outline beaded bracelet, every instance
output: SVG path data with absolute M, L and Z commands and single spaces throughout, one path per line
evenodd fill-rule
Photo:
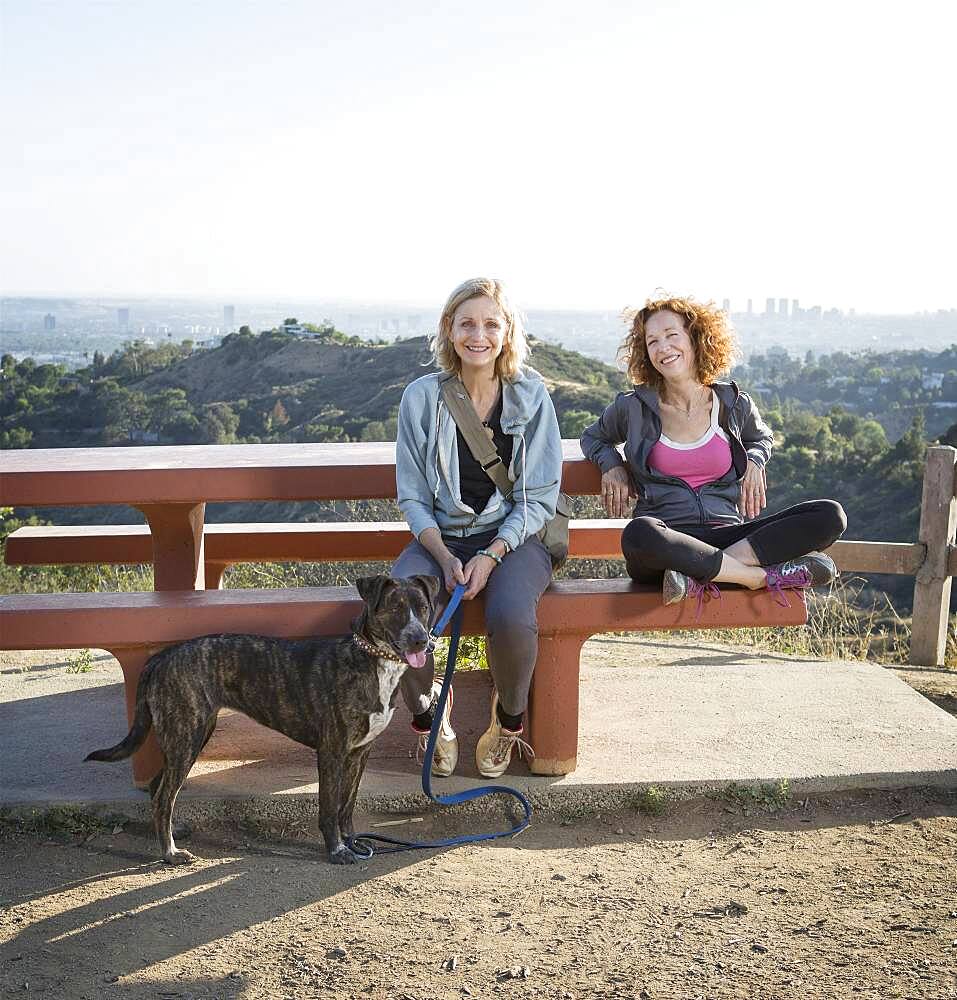
M 488 549 L 483 549 L 477 550 L 476 554 L 486 556 L 494 560 L 497 565 L 502 564 L 502 558 L 494 552 Z

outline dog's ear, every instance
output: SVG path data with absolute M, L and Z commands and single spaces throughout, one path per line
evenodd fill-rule
M 374 576 L 356 578 L 355 585 L 360 595 L 373 612 L 377 607 L 381 598 L 385 586 L 391 582 L 391 578 L 382 574 Z
M 436 600 L 441 588 L 441 580 L 437 577 L 433 575 L 416 575 L 410 578 L 410 579 L 423 589 L 427 594 L 430 604 L 434 607 Z

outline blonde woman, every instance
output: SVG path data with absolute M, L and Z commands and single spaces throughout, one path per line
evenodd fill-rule
M 833 500 L 808 501 L 762 517 L 766 502 L 765 466 L 771 455 L 773 436 L 750 397 L 733 382 L 719 378 L 730 370 L 737 344 L 726 314 L 712 304 L 676 296 L 652 299 L 631 315 L 631 327 L 621 350 L 634 390 L 620 395 L 582 436 L 582 452 L 602 469 L 602 501 L 608 517 L 633 517 L 623 532 L 622 548 L 629 574 L 638 582 L 661 582 L 664 603 L 719 595 L 717 583 L 732 583 L 751 589 L 769 588 L 784 602 L 783 591 L 827 584 L 837 575 L 833 560 L 819 550 L 830 546 L 847 528 L 843 508 Z
M 394 575 L 434 574 L 443 580 L 446 593 L 464 583 L 466 601 L 484 593 L 489 668 L 495 685 L 491 703 L 490 724 L 476 746 L 476 765 L 482 776 L 497 777 L 508 768 L 513 752 L 532 754 L 532 749 L 521 737 L 531 677 L 537 655 L 537 604 L 552 575 L 550 556 L 536 534 L 554 516 L 561 476 L 561 438 L 553 406 L 540 375 L 525 365 L 528 346 L 522 322 L 498 280 L 476 277 L 455 288 L 444 305 L 432 346 L 435 364 L 441 371 L 417 379 L 405 389 L 400 403 L 396 452 L 397 501 L 415 537 L 393 566 Z M 446 372 L 458 379 L 515 485 L 510 496 L 503 496 L 473 456 L 441 397 L 440 380 Z M 401 687 L 422 747 L 431 726 L 438 689 L 430 666 L 405 673 Z M 457 740 L 450 721 L 450 697 L 434 756 L 433 773 L 451 775 L 458 757 Z

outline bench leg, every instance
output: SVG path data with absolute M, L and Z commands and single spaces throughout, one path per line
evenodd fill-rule
M 205 589 L 211 590 L 223 589 L 223 579 L 225 572 L 229 567 L 229 563 L 215 562 L 206 559 L 205 566 Z
M 152 536 L 155 590 L 204 590 L 204 521 L 205 503 L 192 504 L 171 503 L 167 504 L 146 504 L 138 507 L 148 520 Z
M 132 724 L 135 712 L 137 685 L 147 660 L 162 647 L 153 646 L 120 649 L 111 651 L 120 663 L 123 671 L 128 724 Z M 164 768 L 164 758 L 156 739 L 155 734 L 151 731 L 140 749 L 133 754 L 131 760 L 134 786 L 142 790 L 148 790 L 150 782 Z
M 575 771 L 577 763 L 580 652 L 586 637 L 563 634 L 556 636 L 540 636 L 538 656 L 534 672 L 528 707 L 529 737 L 536 754 L 530 765 L 532 773 L 542 775 L 562 775 Z

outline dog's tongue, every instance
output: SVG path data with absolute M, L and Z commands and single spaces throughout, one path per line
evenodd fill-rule
M 426 652 L 422 651 L 423 652 L 407 653 L 405 655 L 407 662 L 415 669 L 421 668 L 425 665 L 427 657 Z

